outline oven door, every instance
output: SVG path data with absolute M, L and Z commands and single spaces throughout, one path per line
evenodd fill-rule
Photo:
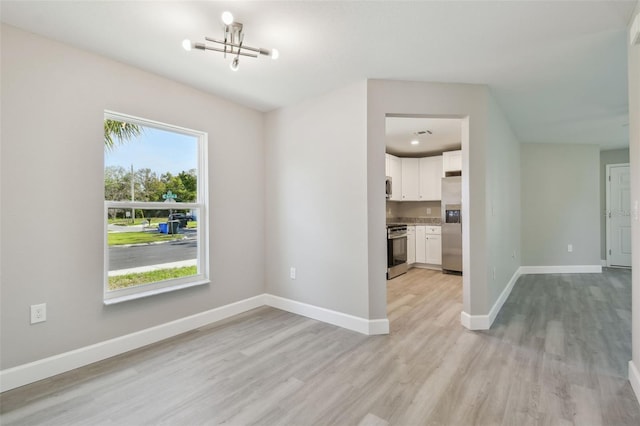
M 393 236 L 393 238 L 388 238 L 387 243 L 388 262 L 387 275 L 388 280 L 392 279 L 407 272 L 408 271 L 407 256 L 407 238 L 406 233 L 398 236 Z
M 388 268 L 403 264 L 407 262 L 407 235 L 387 239 L 388 244 L 387 248 L 388 258 Z

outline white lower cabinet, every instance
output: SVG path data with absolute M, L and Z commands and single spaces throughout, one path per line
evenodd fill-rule
M 411 241 L 408 236 L 408 253 L 411 253 L 411 245 L 414 245 L 414 258 L 414 262 L 418 263 L 436 265 L 442 265 L 441 234 L 441 226 L 436 226 L 416 225 L 415 227 L 414 244 L 411 243 Z M 412 255 L 408 254 L 408 258 Z M 410 261 L 407 263 L 413 263 Z
M 416 262 L 416 226 L 407 226 L 407 263 L 410 265 Z
M 425 244 L 426 252 L 425 256 L 426 258 L 426 263 L 437 265 L 442 265 L 441 231 L 441 227 L 437 226 L 426 226 Z
M 416 225 L 415 228 L 415 262 L 420 263 L 426 263 L 426 226 Z

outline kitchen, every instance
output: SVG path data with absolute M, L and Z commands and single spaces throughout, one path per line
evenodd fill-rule
M 452 118 L 391 117 L 386 118 L 386 150 L 385 161 L 386 183 L 387 261 L 387 279 L 391 280 L 406 273 L 412 268 L 428 269 L 450 274 L 462 275 L 461 182 L 462 165 L 461 146 L 461 120 Z

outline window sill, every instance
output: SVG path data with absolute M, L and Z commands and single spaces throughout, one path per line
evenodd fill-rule
M 123 296 L 104 299 L 103 303 L 107 306 L 148 297 L 160 294 L 162 294 L 179 290 L 208 284 L 211 282 L 208 280 L 201 280 L 182 284 L 149 290 Z

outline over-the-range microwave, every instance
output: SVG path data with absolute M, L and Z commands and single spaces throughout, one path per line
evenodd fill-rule
M 386 178 L 385 188 L 386 192 L 386 199 L 390 199 L 392 195 L 392 177 L 388 176 Z

